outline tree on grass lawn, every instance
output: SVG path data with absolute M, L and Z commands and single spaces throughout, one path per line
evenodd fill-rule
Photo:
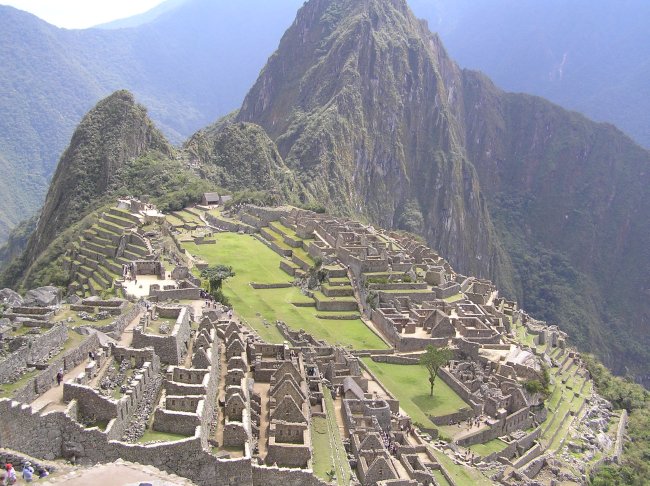
M 433 390 L 436 377 L 439 368 L 447 363 L 452 357 L 452 351 L 447 347 L 437 348 L 432 345 L 428 345 L 426 348 L 425 353 L 420 357 L 419 364 L 425 367 L 429 374 L 430 392 L 430 396 L 433 396 Z
M 232 267 L 224 265 L 216 265 L 205 268 L 201 273 L 201 277 L 208 281 L 208 292 L 217 300 L 223 302 L 222 297 L 223 297 L 222 290 L 223 283 L 226 279 L 235 275 Z

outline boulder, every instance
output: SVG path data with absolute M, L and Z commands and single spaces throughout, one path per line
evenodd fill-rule
M 25 295 L 24 304 L 28 306 L 46 307 L 58 305 L 61 301 L 61 292 L 59 288 L 52 286 L 41 287 L 28 291 Z
M 0 290 L 0 302 L 12 307 L 15 306 L 21 306 L 23 303 L 23 298 L 16 292 L 8 288 Z
M 76 305 L 81 304 L 82 300 L 79 296 L 75 294 L 71 294 L 67 299 L 69 304 Z

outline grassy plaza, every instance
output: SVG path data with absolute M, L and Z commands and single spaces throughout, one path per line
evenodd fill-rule
M 314 303 L 314 300 L 302 294 L 299 288 L 294 286 L 277 289 L 254 289 L 249 283 L 289 283 L 293 279 L 279 267 L 281 257 L 253 236 L 231 233 L 221 233 L 216 236 L 217 243 L 206 245 L 196 245 L 192 243 L 183 243 L 183 247 L 192 254 L 199 257 L 211 265 L 222 264 L 232 266 L 236 275 L 224 282 L 224 291 L 237 313 L 246 323 L 257 331 L 263 339 L 277 343 L 282 342 L 283 338 L 275 326 L 276 320 L 282 320 L 293 329 L 303 329 L 317 338 L 327 342 L 357 349 L 386 349 L 387 345 L 359 319 L 347 320 L 324 319 L 319 317 L 337 316 L 345 313 L 316 311 L 315 306 L 300 307 L 293 304 L 296 303 L 305 305 Z
M 364 363 L 384 386 L 399 400 L 402 408 L 410 415 L 414 422 L 418 422 L 427 427 L 434 427 L 428 416 L 437 416 L 449 414 L 469 406 L 450 387 L 438 377 L 435 382 L 433 396 L 429 396 L 429 390 L 428 373 L 424 367 L 416 365 L 403 365 L 374 362 L 369 358 L 363 358 Z

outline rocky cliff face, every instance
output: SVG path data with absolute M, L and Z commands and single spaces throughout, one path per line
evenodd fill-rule
M 24 256 L 25 265 L 30 265 L 43 250 L 53 241 L 55 237 L 73 223 L 80 220 L 87 212 L 91 203 L 101 198 L 107 190 L 116 172 L 126 162 L 136 158 L 149 150 L 156 150 L 168 154 L 172 151 L 171 147 L 149 119 L 144 108 L 136 103 L 132 94 L 126 91 L 118 91 L 98 103 L 96 107 L 86 115 L 74 133 L 69 146 L 62 156 L 49 189 L 35 232 L 31 235 Z
M 447 55 L 438 38 L 413 16 L 404 0 L 311 0 L 302 8 L 244 102 L 236 120 L 260 124 L 278 146 L 279 154 L 305 187 L 308 196 L 326 204 L 328 209 L 368 219 L 381 225 L 418 231 L 461 271 L 490 277 L 538 316 L 565 325 L 583 348 L 594 350 L 619 373 L 629 368 L 640 375 L 649 374 L 646 334 L 650 321 L 647 304 L 650 230 L 647 216 L 650 155 L 613 127 L 592 122 L 536 97 L 503 93 L 481 74 L 460 69 Z

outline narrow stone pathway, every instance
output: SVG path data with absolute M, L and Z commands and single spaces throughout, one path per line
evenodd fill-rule
M 141 318 L 144 312 L 140 312 L 123 331 L 118 342 L 119 345 L 123 347 L 130 347 L 133 339 L 133 332 L 134 328 L 138 325 Z
M 66 406 L 63 402 L 63 384 L 59 385 L 60 386 L 55 385 L 47 391 L 34 400 L 31 405 L 34 411 L 42 411 L 65 410 Z M 64 375 L 63 382 L 73 379 L 85 370 L 86 365 L 90 362 L 87 359 Z

